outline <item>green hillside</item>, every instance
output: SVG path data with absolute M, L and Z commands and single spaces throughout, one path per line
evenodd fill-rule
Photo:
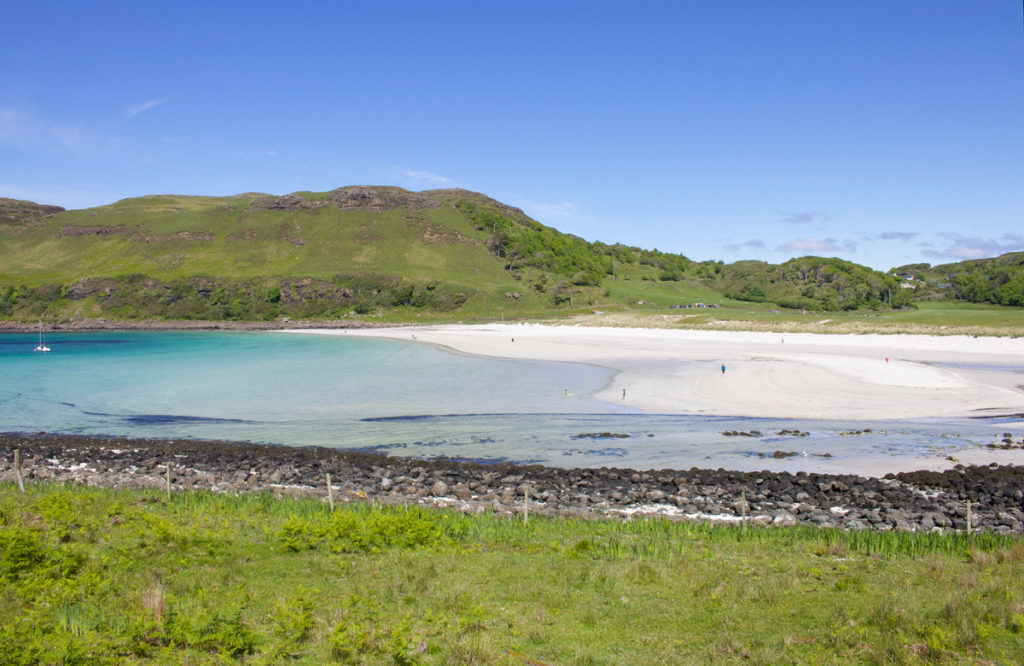
M 379 315 L 401 318 L 415 312 L 476 317 L 503 314 L 526 316 L 580 308 L 627 308 L 632 300 L 649 304 L 654 297 L 663 307 L 706 295 L 697 265 L 681 256 L 589 242 L 542 225 L 515 208 L 466 190 L 439 190 L 415 193 L 392 187 L 347 187 L 324 193 L 299 192 L 283 196 L 254 193 L 225 197 L 160 195 L 128 199 L 97 208 L 68 211 L 12 201 L 0 231 L 0 316 L 25 319 L 100 316 L 122 318 L 250 319 Z M 610 289 L 606 284 L 635 281 L 639 289 Z
M 990 303 L 998 305 L 1024 306 L 1024 252 L 1012 252 L 993 258 L 967 260 L 955 263 L 932 266 L 926 263 L 908 265 L 894 268 L 892 272 L 903 277 L 907 284 L 913 285 L 917 298 L 948 298 L 977 303 Z
M 478 193 L 455 189 L 413 192 L 394 187 L 353 186 L 320 193 L 298 192 L 282 196 L 254 193 L 225 197 L 163 195 L 132 198 L 96 208 L 71 210 L 0 198 L 0 318 L 20 320 L 79 318 L 253 320 L 350 317 L 462 319 L 543 316 L 571 312 L 664 311 L 696 303 L 775 312 L 890 310 L 911 307 L 910 299 L 928 292 L 900 288 L 900 279 L 847 261 L 806 256 L 777 266 L 761 262 L 693 262 L 684 256 L 623 245 L 592 242 L 548 228 L 517 209 Z M 990 301 L 1015 304 L 1012 298 Z
M 41 205 L 33 202 L 4 198 L 0 198 L 0 225 L 9 225 L 16 226 L 29 223 L 63 211 L 62 207 Z
M 834 258 L 803 257 L 790 260 L 778 266 L 756 261 L 741 261 L 725 266 L 715 282 L 727 296 L 740 300 L 775 303 L 784 308 L 830 311 L 908 307 L 910 298 L 893 277 L 854 263 Z

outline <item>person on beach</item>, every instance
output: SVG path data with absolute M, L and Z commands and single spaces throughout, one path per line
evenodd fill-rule
M 721 372 L 723 376 L 726 372 L 726 365 L 723 363 L 721 366 Z
M 625 400 L 626 396 L 626 390 L 624 387 L 622 390 L 622 399 Z

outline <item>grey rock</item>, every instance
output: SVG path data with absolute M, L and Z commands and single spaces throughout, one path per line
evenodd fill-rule
M 893 525 L 896 531 L 906 532 L 910 532 L 914 531 L 914 527 L 911 523 L 904 519 L 898 519 L 893 521 Z
M 772 521 L 772 525 L 778 527 L 792 527 L 797 525 L 797 518 L 787 511 L 783 510 L 778 511 L 776 511 Z

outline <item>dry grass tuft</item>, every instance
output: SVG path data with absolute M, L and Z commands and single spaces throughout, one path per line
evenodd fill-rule
M 164 587 L 160 583 L 156 583 L 142 594 L 142 604 L 150 613 L 154 622 L 158 624 L 162 623 L 163 617 L 166 611 L 166 600 Z

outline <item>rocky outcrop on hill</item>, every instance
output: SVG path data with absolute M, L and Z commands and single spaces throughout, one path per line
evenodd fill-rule
M 405 207 L 412 209 L 434 209 L 439 207 L 439 203 L 430 197 L 427 193 L 417 192 L 411 192 L 395 187 L 372 187 L 353 186 L 336 189 L 330 192 L 330 200 L 341 209 L 362 208 L 374 210 L 382 210 Z
M 238 493 L 268 491 L 283 495 L 326 495 L 325 478 L 330 473 L 335 496 L 341 500 L 444 505 L 470 512 L 493 511 L 509 515 L 526 509 L 543 515 L 588 518 L 612 518 L 637 515 L 718 522 L 749 521 L 754 524 L 780 526 L 806 525 L 852 529 L 923 531 L 973 529 L 998 533 L 1024 533 L 1024 467 L 959 467 L 943 473 L 923 472 L 893 475 L 880 479 L 843 475 L 702 470 L 565 469 L 387 457 L 364 452 L 317 447 L 292 447 L 209 441 L 134 439 L 42 434 L 30 435 L 0 434 L 0 481 L 13 481 L 13 451 L 20 448 L 26 480 L 50 480 L 122 488 L 163 487 L 170 464 L 172 488 Z
M 406 207 L 410 209 L 436 209 L 441 205 L 427 193 L 407 191 L 401 188 L 385 186 L 348 186 L 328 192 L 326 197 L 307 198 L 299 194 L 292 194 L 281 196 L 260 195 L 250 204 L 248 211 L 265 210 L 284 211 L 313 210 L 333 205 L 343 210 L 356 209 L 363 209 L 379 211 Z
M 257 211 L 261 210 L 282 211 L 312 210 L 326 206 L 328 202 L 321 200 L 309 200 L 295 194 L 279 196 L 262 196 L 253 201 L 248 207 L 247 211 Z
M 44 218 L 65 211 L 64 207 L 38 204 L 33 202 L 0 197 L 0 224 L 19 224 Z

